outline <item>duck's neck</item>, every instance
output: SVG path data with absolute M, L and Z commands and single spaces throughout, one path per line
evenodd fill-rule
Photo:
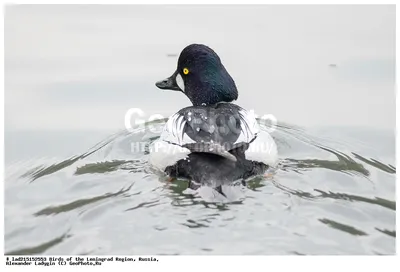
M 238 99 L 238 94 L 235 86 L 231 87 L 231 89 L 227 88 L 223 88 L 223 86 L 219 85 L 213 84 L 213 82 L 206 82 L 208 83 L 192 88 L 188 88 L 186 94 L 194 106 L 206 105 L 210 105 L 220 103 L 228 103 Z

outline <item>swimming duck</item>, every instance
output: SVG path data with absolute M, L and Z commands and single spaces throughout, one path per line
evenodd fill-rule
M 178 59 L 176 71 L 169 77 L 154 84 L 160 89 L 178 91 L 186 95 L 193 105 L 180 110 L 169 118 L 159 139 L 153 143 L 150 149 L 150 164 L 157 169 L 167 174 L 172 178 L 182 178 L 190 181 L 191 187 L 205 185 L 221 189 L 221 185 L 263 174 L 270 166 L 274 166 L 277 162 L 277 147 L 272 137 L 266 132 L 260 130 L 255 115 L 232 102 L 238 99 L 238 91 L 234 81 L 222 63 L 220 58 L 210 47 L 200 44 L 191 44 L 183 49 Z

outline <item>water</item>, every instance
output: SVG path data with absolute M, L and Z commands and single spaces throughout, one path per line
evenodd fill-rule
M 13 254 L 266 254 L 395 254 L 395 173 L 394 8 L 388 7 L 246 7 L 225 7 L 226 25 L 217 24 L 222 7 L 204 7 L 196 10 L 192 7 L 26 7 L 8 7 L 5 23 L 5 210 L 5 253 Z M 239 105 L 254 110 L 258 115 L 273 114 L 278 118 L 278 127 L 272 134 L 277 143 L 280 163 L 268 176 L 253 178 L 246 186 L 238 187 L 243 197 L 232 203 L 207 202 L 202 195 L 187 189 L 186 181 L 168 182 L 168 178 L 148 167 L 146 148 L 160 133 L 139 129 L 129 132 L 124 129 L 124 115 L 129 108 L 141 108 L 147 121 L 150 114 L 158 113 L 166 117 L 189 104 L 181 93 L 156 90 L 154 83 L 174 72 L 177 54 L 187 44 L 195 41 L 210 44 L 220 55 L 239 87 Z M 131 148 L 136 142 L 144 143 L 145 150 Z M 155 130 L 162 128 L 162 123 L 150 122 Z M 170 40 L 171 34 L 186 33 L 175 40 Z M 248 19 L 238 23 L 236 19 L 239 15 Z M 30 41 L 31 32 L 38 38 Z M 207 23 L 201 22 L 206 13 Z

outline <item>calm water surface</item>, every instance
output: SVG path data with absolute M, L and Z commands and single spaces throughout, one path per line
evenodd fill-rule
M 222 8 L 164 7 L 43 7 L 13 7 L 6 9 L 5 32 L 5 204 L 5 253 L 13 254 L 250 254 L 394 254 L 396 234 L 395 169 L 394 7 L 286 7 L 224 8 L 226 25 L 218 24 Z M 188 105 L 188 99 L 178 92 L 159 91 L 154 85 L 156 81 L 172 74 L 176 66 L 176 56 L 184 46 L 192 42 L 207 43 L 217 51 L 239 87 L 239 105 L 254 110 L 258 115 L 273 114 L 278 118 L 278 127 L 272 134 L 278 145 L 280 163 L 268 176 L 254 178 L 245 186 L 235 188 L 241 195 L 233 202 L 209 202 L 202 193 L 189 190 L 185 181 L 167 182 L 167 178 L 149 168 L 147 150 L 132 149 L 132 143 L 143 142 L 146 147 L 160 135 L 140 127 L 131 133 L 124 129 L 124 114 L 130 108 L 140 108 L 148 115 L 158 113 L 165 117 Z M 186 34 L 170 39 L 179 27 Z M 150 123 L 155 128 L 162 129 L 162 122 Z M 207 22 L 201 22 L 207 13 Z

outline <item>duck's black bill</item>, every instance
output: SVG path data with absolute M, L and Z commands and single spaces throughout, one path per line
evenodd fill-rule
M 180 89 L 177 84 L 176 81 L 176 76 L 177 72 L 176 71 L 173 75 L 168 78 L 165 79 L 157 82 L 156 83 L 155 85 L 159 88 L 165 90 L 169 90 L 180 91 Z

